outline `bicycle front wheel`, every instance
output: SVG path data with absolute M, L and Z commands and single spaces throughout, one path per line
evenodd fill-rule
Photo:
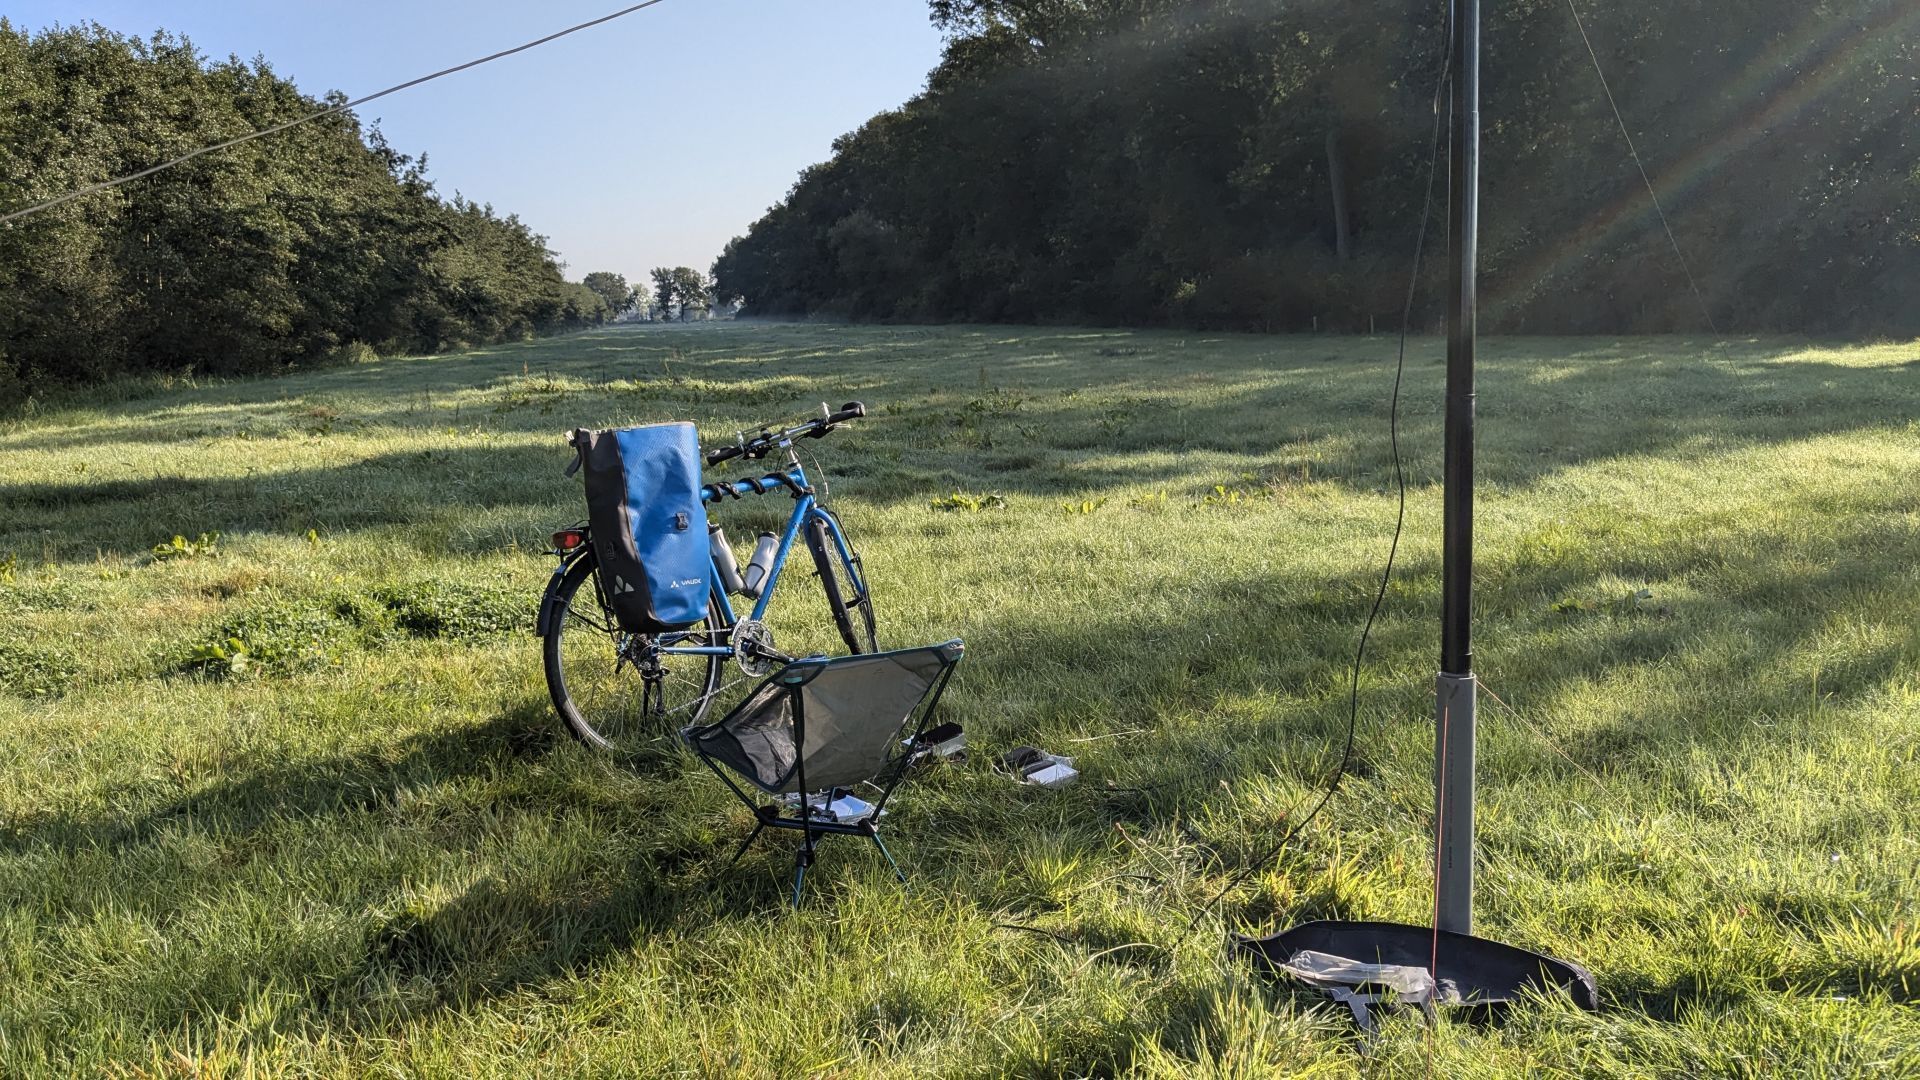
M 703 720 L 712 704 L 726 661 L 719 656 L 664 654 L 661 648 L 726 644 L 727 628 L 717 602 L 709 601 L 708 618 L 684 631 L 658 635 L 627 634 L 621 630 L 598 585 L 597 561 L 589 553 L 573 563 L 554 592 L 544 643 L 544 668 L 552 702 L 571 735 L 596 748 L 631 752 L 646 742 Z
M 837 630 L 852 654 L 877 652 L 876 622 L 867 580 L 859 561 L 832 511 L 821 509 L 806 523 L 805 536 Z

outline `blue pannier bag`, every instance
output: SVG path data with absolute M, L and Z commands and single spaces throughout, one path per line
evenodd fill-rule
M 712 568 L 707 519 L 700 491 L 701 455 L 694 424 L 677 422 L 605 431 L 576 430 L 570 439 L 584 468 L 590 530 L 603 594 L 622 630 L 647 634 L 684 629 L 706 618 Z

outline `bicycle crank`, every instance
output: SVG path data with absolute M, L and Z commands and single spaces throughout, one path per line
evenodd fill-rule
M 743 673 L 756 678 L 771 674 L 777 665 L 792 659 L 775 650 L 772 631 L 763 621 L 748 619 L 737 623 L 732 630 L 732 642 L 734 659 Z

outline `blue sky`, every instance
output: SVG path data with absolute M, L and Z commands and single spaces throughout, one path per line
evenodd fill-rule
M 828 157 L 832 139 L 920 90 L 942 44 L 920 0 L 666 0 L 657 6 L 534 50 L 380 100 L 360 110 L 364 121 L 378 118 L 391 143 L 405 152 L 426 152 L 438 188 L 515 212 L 550 240 L 575 277 L 603 268 L 639 277 L 656 264 L 708 267 L 721 248 L 783 195 L 801 168 Z M 356 97 L 625 7 L 631 0 L 474 1 L 458 4 L 397 0 L 9 0 L 3 12 L 19 28 L 95 21 L 120 32 L 146 34 L 160 27 L 184 33 L 209 56 L 260 54 L 310 95 L 336 88 Z

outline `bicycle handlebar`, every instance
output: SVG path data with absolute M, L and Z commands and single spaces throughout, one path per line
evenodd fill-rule
M 749 439 L 743 432 L 737 445 L 722 447 L 706 452 L 705 458 L 707 465 L 717 465 L 737 457 L 762 458 L 777 447 L 796 438 L 821 438 L 833 431 L 838 424 L 866 416 L 865 406 L 859 402 L 848 402 L 836 411 L 830 411 L 823 405 L 823 415 L 791 428 L 784 429 L 777 432 L 763 430 Z

